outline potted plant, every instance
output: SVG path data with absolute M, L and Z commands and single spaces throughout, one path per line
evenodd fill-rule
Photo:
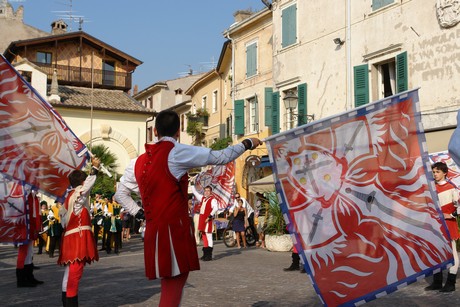
M 292 240 L 286 228 L 286 224 L 283 215 L 278 199 L 276 192 L 269 192 L 265 193 L 265 197 L 269 200 L 268 208 L 268 212 L 267 223 L 265 230 L 265 240 L 266 248 L 271 251 L 290 251 L 293 246 Z

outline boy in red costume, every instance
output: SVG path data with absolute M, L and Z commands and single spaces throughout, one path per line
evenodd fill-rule
M 61 223 L 65 230 L 62 236 L 61 249 L 58 261 L 58 264 L 65 265 L 65 271 L 62 286 L 62 301 L 64 307 L 69 307 L 78 306 L 78 290 L 79 282 L 82 276 L 84 267 L 86 263 L 90 264 L 99 259 L 97 249 L 92 230 L 89 202 L 89 197 L 91 189 L 94 185 L 100 164 L 100 160 L 93 156 L 91 172 L 89 176 L 84 172 L 79 170 L 73 171 L 69 176 L 69 182 L 73 189 L 69 193 L 64 204 L 61 208 L 59 214 L 61 218 Z
M 144 217 L 145 210 L 146 227 L 144 241 L 144 256 L 146 275 L 149 279 L 161 278 L 161 289 L 160 306 L 177 306 L 181 303 L 182 291 L 190 271 L 200 270 L 195 240 L 188 213 L 187 195 L 188 185 L 187 170 L 206 165 L 224 165 L 240 156 L 246 150 L 255 148 L 262 143 L 257 139 L 246 139 L 241 143 L 219 151 L 206 148 L 181 144 L 177 142 L 180 131 L 180 123 L 179 116 L 172 110 L 163 110 L 155 117 L 154 135 L 159 139 L 157 143 L 145 145 L 146 152 L 130 163 L 119 183 L 115 198 L 130 214 L 134 215 L 139 219 Z M 144 209 L 140 208 L 131 197 L 131 192 L 140 193 Z
M 436 190 L 438 194 L 439 202 L 447 226 L 452 240 L 452 248 L 454 259 L 454 264 L 449 270 L 446 284 L 442 287 L 443 276 L 441 271 L 433 275 L 433 283 L 429 286 L 424 289 L 426 290 L 440 290 L 440 292 L 451 292 L 455 290 L 455 287 L 457 272 L 459 265 L 459 260 L 456 248 L 456 242 L 460 237 L 456 218 L 459 194 L 455 186 L 450 182 L 445 179 L 448 172 L 448 166 L 443 162 L 437 162 L 432 165 L 433 176 L 436 183 Z
M 216 199 L 212 195 L 212 187 L 208 186 L 204 188 L 204 195 L 199 194 L 194 185 L 192 188 L 193 193 L 198 201 L 200 202 L 200 208 L 198 224 L 198 230 L 200 231 L 203 242 L 203 255 L 200 259 L 204 261 L 212 261 L 213 241 L 212 235 L 213 229 L 213 224 L 212 222 L 214 214 L 218 211 L 218 204 Z

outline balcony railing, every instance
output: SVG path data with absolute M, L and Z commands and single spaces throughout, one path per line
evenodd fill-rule
M 51 80 L 55 67 L 57 70 L 58 83 L 61 85 L 90 86 L 92 81 L 90 68 L 60 65 L 56 65 L 33 62 L 38 66 L 46 73 L 49 81 Z M 131 89 L 132 83 L 132 73 L 108 71 L 107 70 L 93 69 L 93 83 L 94 87 L 101 88 L 118 89 L 127 91 L 127 90 Z

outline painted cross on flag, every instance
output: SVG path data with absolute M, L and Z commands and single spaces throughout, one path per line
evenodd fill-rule
M 26 183 L 48 195 L 61 199 L 65 196 L 66 190 L 69 185 L 67 178 L 71 171 L 82 168 L 86 164 L 87 158 L 85 145 L 76 137 L 53 107 L 42 98 L 35 91 L 20 75 L 2 55 L 0 57 L 0 172 L 11 178 Z
M 295 245 L 305 263 L 305 267 L 320 298 L 325 306 L 358 305 L 377 298 L 451 265 L 453 260 L 450 238 L 438 204 L 419 113 L 418 90 L 395 95 L 339 115 L 328 118 L 267 138 L 271 162 L 275 173 L 277 193 Z
M 225 165 L 221 165 L 209 167 L 207 170 L 202 172 L 198 174 L 195 180 L 196 189 L 200 194 L 204 194 L 204 187 L 208 186 L 212 186 L 212 193 L 215 198 L 218 202 L 219 207 L 218 208 L 220 212 L 233 204 L 233 193 L 235 186 L 235 182 L 234 178 L 235 174 L 235 162 L 233 161 Z

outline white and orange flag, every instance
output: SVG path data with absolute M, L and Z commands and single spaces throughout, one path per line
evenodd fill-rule
M 34 89 L 20 75 L 4 57 L 0 54 L 0 171 L 2 175 L 0 181 L 0 232 L 9 231 L 21 223 L 28 223 L 25 215 L 28 209 L 27 205 L 18 203 L 26 200 L 25 189 L 39 191 L 54 198 L 62 200 L 65 196 L 69 183 L 67 178 L 71 171 L 83 168 L 88 158 L 86 147 L 73 133 L 60 116 L 47 101 L 40 97 Z
M 218 202 L 219 207 L 219 211 L 222 211 L 233 204 L 233 194 L 235 187 L 235 182 L 234 178 L 235 174 L 235 162 L 233 161 L 225 165 L 221 165 L 209 167 L 207 170 L 202 172 L 198 174 L 195 180 L 196 189 L 200 194 L 204 194 L 204 187 L 208 186 L 212 186 L 212 193 L 215 198 Z
M 46 100 L 39 96 L 29 83 L 25 82 L 17 71 L 1 55 L 0 63 L 0 172 L 11 178 L 28 184 L 44 193 L 60 198 L 64 197 L 69 184 L 67 178 L 72 170 L 80 169 L 85 165 L 88 158 L 86 154 L 86 147 L 73 133 L 60 116 Z
M 305 263 L 305 267 L 323 304 L 327 306 L 349 306 L 358 305 L 394 291 L 453 264 L 453 258 L 450 238 L 438 204 L 419 111 L 418 90 L 401 93 L 341 114 L 320 120 L 271 137 L 267 139 L 271 162 L 275 175 L 277 192 L 288 227 L 296 247 Z

